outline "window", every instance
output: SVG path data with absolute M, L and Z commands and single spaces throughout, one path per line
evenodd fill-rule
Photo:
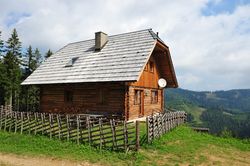
M 99 101 L 96 101 L 100 104 L 106 104 L 107 102 L 107 93 L 108 93 L 107 89 L 101 88 L 99 88 L 97 92 L 97 100 Z
M 149 63 L 149 71 L 153 73 L 154 71 L 154 64 L 151 60 Z
M 137 105 L 139 105 L 141 102 L 141 91 L 139 90 L 135 90 L 134 100 L 134 104 Z
M 151 90 L 151 103 L 154 104 L 158 103 L 158 91 L 157 90 L 153 90 L 152 92 Z
M 64 95 L 64 101 L 67 103 L 72 103 L 73 101 L 73 91 L 69 90 L 65 90 Z
M 72 67 L 76 61 L 77 61 L 79 57 L 73 57 L 72 60 L 71 58 L 69 62 L 68 60 L 68 63 L 64 66 L 67 67 Z

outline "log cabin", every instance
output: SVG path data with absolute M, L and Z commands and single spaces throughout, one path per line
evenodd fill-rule
M 40 112 L 65 113 L 71 113 L 111 115 L 117 115 L 121 116 L 127 120 L 131 120 L 159 112 L 164 111 L 164 88 L 176 88 L 178 85 L 168 46 L 159 38 L 158 34 L 154 33 L 151 29 L 147 29 L 138 31 L 109 36 L 102 32 L 96 32 L 94 39 L 71 43 L 65 46 L 51 56 L 34 71 L 27 79 L 22 82 L 22 85 L 36 85 L 40 87 Z

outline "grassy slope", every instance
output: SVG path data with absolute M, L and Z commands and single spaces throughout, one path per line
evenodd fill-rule
M 201 115 L 203 111 L 207 110 L 206 109 L 195 105 L 188 104 L 184 104 L 180 107 L 183 107 L 179 110 L 182 110 L 193 115 L 194 119 L 193 121 L 197 124 L 202 124 L 202 122 L 200 118 Z
M 137 153 L 130 152 L 127 154 L 94 149 L 88 146 L 81 145 L 79 146 L 73 143 L 63 142 L 56 140 L 50 140 L 45 137 L 39 137 L 2 132 L 0 132 L 0 152 L 26 155 L 31 156 L 46 156 L 74 160 L 83 160 L 95 163 L 97 162 L 106 165 L 166 165 L 185 164 L 189 163 L 194 165 L 204 163 L 213 162 L 210 164 L 225 164 L 229 163 L 238 164 L 250 164 L 249 158 L 245 157 L 250 155 L 250 141 L 244 141 L 231 138 L 220 138 L 205 134 L 200 134 L 193 131 L 189 128 L 184 126 L 175 129 L 150 145 L 143 145 L 140 151 Z

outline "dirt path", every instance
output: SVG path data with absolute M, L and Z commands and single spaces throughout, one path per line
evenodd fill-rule
M 21 156 L 10 154 L 6 154 L 0 153 L 0 166 L 90 166 L 94 165 L 96 166 L 96 164 L 92 164 L 87 162 L 82 161 L 80 162 L 75 161 L 63 160 L 53 158 L 37 157 Z

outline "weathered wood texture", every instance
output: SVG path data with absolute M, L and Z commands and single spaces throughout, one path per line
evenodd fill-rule
M 161 77 L 166 79 L 168 83 L 167 86 L 168 87 L 172 88 L 176 88 L 178 87 L 178 83 L 176 78 L 175 71 L 173 67 L 173 64 L 170 53 L 169 48 L 165 45 L 158 41 L 154 50 L 152 54 L 153 55 L 155 60 L 157 63 L 157 65 L 159 73 L 161 73 Z
M 157 88 L 158 90 L 158 81 L 161 76 L 158 69 L 158 63 L 155 59 L 155 56 L 153 55 L 152 54 L 148 62 L 144 67 L 144 71 L 143 69 L 139 80 L 136 82 L 129 83 L 130 86 L 144 87 L 147 88 Z
M 135 136 L 135 124 L 132 122 L 129 123 L 123 120 L 119 119 L 111 119 L 107 117 L 101 116 L 94 116 L 78 114 L 61 114 L 49 113 L 27 112 L 20 112 L 10 111 L 10 109 L 2 106 L 0 109 L 0 130 L 18 133 L 35 134 L 33 135 L 39 134 L 47 136 L 50 138 L 56 138 L 62 140 L 66 140 L 75 142 L 78 144 L 89 144 L 96 147 L 117 150 L 124 150 L 126 151 L 131 149 L 134 150 L 135 148 L 136 137 Z
M 162 112 L 162 107 L 163 97 L 162 99 L 163 90 L 159 89 L 143 88 L 138 87 L 134 87 L 130 86 L 129 89 L 129 96 L 128 103 L 129 110 L 127 113 L 128 120 L 129 119 L 134 119 L 140 117 L 141 117 L 140 112 L 141 107 L 143 107 L 144 107 L 144 112 L 142 116 L 147 116 L 155 113 Z M 144 91 L 143 96 L 144 94 L 144 104 L 141 106 L 139 105 L 141 104 L 135 104 L 135 92 L 136 90 L 140 90 Z M 152 103 L 152 92 L 153 90 L 157 90 L 158 92 L 158 100 L 156 103 Z
M 160 137 L 164 134 L 168 132 L 172 129 L 179 125 L 184 123 L 186 120 L 187 114 L 183 111 L 179 111 L 175 112 L 169 112 L 158 114 L 153 115 L 149 116 L 146 118 L 147 130 L 147 137 L 148 143 L 152 142 L 155 139 Z
M 163 109 L 163 99 L 164 101 L 163 94 L 163 89 L 160 89 L 158 85 L 158 81 L 160 77 L 160 74 L 158 68 L 158 63 L 155 59 L 153 54 L 145 66 L 140 78 L 139 81 L 132 83 L 128 83 L 128 99 L 126 100 L 128 103 L 128 110 L 130 110 L 126 112 L 126 115 L 127 119 L 133 119 L 144 116 L 150 115 L 157 112 L 161 112 Z M 145 96 L 140 96 L 144 98 L 143 105 L 137 104 L 135 104 L 135 97 L 136 99 L 135 92 L 136 90 L 140 90 L 144 92 L 142 94 Z M 152 102 L 152 91 L 158 91 L 157 100 L 157 102 Z M 143 110 L 143 114 L 140 114 L 141 110 Z
M 79 113 L 102 114 L 116 114 L 120 115 L 124 114 L 125 89 L 124 83 L 112 83 L 96 83 L 74 84 L 69 84 L 49 85 L 45 85 L 41 86 L 42 91 L 40 104 L 40 108 L 41 112 L 58 113 Z M 65 101 L 65 91 L 69 90 L 73 93 L 73 101 L 69 103 Z M 99 102 L 100 98 L 99 91 L 102 90 L 104 95 L 104 103 Z

